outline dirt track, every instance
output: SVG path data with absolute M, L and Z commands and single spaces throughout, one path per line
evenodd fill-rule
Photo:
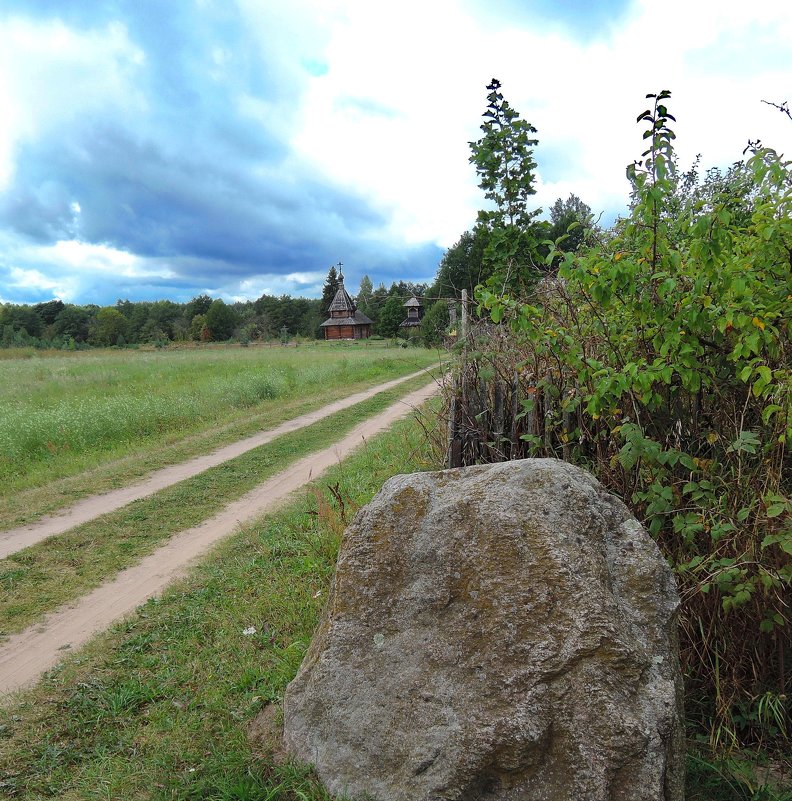
M 282 435 L 312 424 L 330 415 L 347 408 L 426 372 L 422 370 L 341 399 L 314 411 L 289 420 L 274 428 L 248 437 L 204 455 L 156 471 L 143 481 L 117 490 L 83 499 L 65 510 L 54 515 L 44 517 L 34 523 L 0 532 L 0 560 L 52 536 L 58 534 L 122 507 L 134 501 L 148 496 L 269 442 Z
M 185 574 L 190 564 L 218 541 L 233 532 L 239 524 L 251 521 L 277 506 L 290 493 L 318 476 L 368 439 L 387 428 L 437 392 L 438 386 L 433 382 L 427 386 L 406 396 L 376 416 L 363 422 L 333 446 L 304 458 L 264 483 L 198 526 L 181 532 L 136 565 L 123 571 L 113 580 L 99 587 L 75 603 L 57 610 L 24 631 L 9 638 L 0 648 L 0 696 L 9 694 L 35 682 L 43 672 L 55 665 L 66 650 L 77 648 L 95 634 L 132 611 L 175 579 Z M 389 386 L 384 385 L 371 390 L 372 394 Z

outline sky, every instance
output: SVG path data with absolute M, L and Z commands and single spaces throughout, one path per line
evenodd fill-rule
M 643 149 L 637 117 L 647 106 L 646 93 L 670 89 L 680 165 L 686 168 L 700 152 L 703 168 L 736 162 L 750 138 L 787 152 L 792 151 L 792 121 L 761 101 L 792 101 L 792 2 L 779 0 L 748 3 L 729 0 L 402 0 L 398 3 L 342 0 L 0 0 L 0 302 L 35 303 L 56 297 L 70 303 L 110 305 L 118 299 L 186 301 L 202 292 L 234 302 L 269 294 L 319 297 L 329 266 L 340 262 L 352 293 L 365 273 L 375 282 L 432 282 L 442 253 L 473 225 L 483 202 L 467 144 L 479 137 L 489 80 L 496 76 L 509 103 L 538 129 L 536 205 L 548 210 L 556 198 L 575 193 L 608 223 L 626 209 L 629 188 L 624 169 Z

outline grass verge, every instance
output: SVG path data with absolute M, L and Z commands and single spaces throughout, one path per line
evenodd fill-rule
M 61 604 L 74 600 L 136 562 L 174 534 L 199 523 L 306 454 L 328 447 L 362 420 L 383 410 L 408 392 L 426 384 L 426 376 L 421 376 L 295 432 L 288 434 L 201 474 L 17 553 L 0 562 L 0 635 L 18 632 Z
M 359 505 L 365 504 L 391 474 L 435 466 L 421 425 L 409 418 L 369 442 L 365 447 L 327 473 L 320 483 L 298 494 L 294 503 L 223 542 L 185 579 L 139 609 L 136 615 L 94 640 L 0 714 L 0 796 L 16 799 L 200 799 L 210 801 L 281 799 L 328 799 L 311 775 L 292 765 L 277 766 L 248 736 L 249 723 L 268 702 L 279 700 L 303 657 L 326 595 L 344 522 Z

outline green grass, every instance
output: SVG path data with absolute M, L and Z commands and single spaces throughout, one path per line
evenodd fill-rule
M 436 355 L 420 349 L 387 348 L 379 345 L 327 345 L 322 343 L 298 348 L 245 348 L 235 347 L 150 351 L 95 351 L 0 361 L 0 498 L 10 499 L 22 490 L 44 486 L 59 478 L 74 475 L 126 456 L 157 452 L 160 447 L 198 433 L 239 424 L 252 415 L 265 417 L 289 401 L 315 399 L 318 406 L 333 392 L 348 393 L 350 387 L 380 383 L 436 362 Z M 227 432 L 232 439 L 237 431 Z
M 753 751 L 736 749 L 730 754 L 714 755 L 705 747 L 690 741 L 687 762 L 687 801 L 792 801 L 792 777 L 789 764 L 786 765 L 786 776 L 782 772 L 782 763 L 769 760 L 767 755 Z
M 52 609 L 76 599 L 142 558 L 174 534 L 198 524 L 304 455 L 328 447 L 363 420 L 382 410 L 410 391 L 427 384 L 423 375 L 297 431 L 286 435 L 164 490 L 0 560 L 0 636 L 20 631 Z
M 248 739 L 249 723 L 268 702 L 278 702 L 303 657 L 327 594 L 343 523 L 342 512 L 328 486 L 336 487 L 347 515 L 367 501 L 390 474 L 435 466 L 421 426 L 408 419 L 378 437 L 330 472 L 313 488 L 299 493 L 293 503 L 225 541 L 181 582 L 139 609 L 135 616 L 96 639 L 0 714 L 0 795 L 15 799 L 199 799 L 210 801 L 281 799 L 327 800 L 327 796 L 309 773 L 291 764 L 277 766 L 264 748 Z M 254 626 L 255 634 L 242 633 Z
M 64 801 L 138 801 L 330 801 L 310 772 L 291 764 L 278 764 L 264 744 L 250 739 L 251 721 L 271 702 L 279 703 L 305 652 L 327 594 L 344 521 L 332 486 L 344 501 L 347 520 L 394 473 L 436 468 L 435 451 L 426 444 L 422 427 L 408 420 L 370 441 L 365 448 L 329 471 L 320 482 L 295 495 L 294 502 L 226 540 L 182 581 L 73 655 L 39 684 L 0 710 L 0 798 L 30 801 L 52 798 Z M 768 781 L 751 753 L 727 762 L 706 759 L 692 751 L 688 771 L 688 798 L 695 801 L 790 801 L 789 780 Z

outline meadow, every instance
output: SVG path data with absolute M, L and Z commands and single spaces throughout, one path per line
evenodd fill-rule
M 0 797 L 23 799 L 58 798 L 64 801 L 145 798 L 158 801 L 167 799 L 325 801 L 329 798 L 308 770 L 292 764 L 281 764 L 255 735 L 254 717 L 271 702 L 278 702 L 302 659 L 325 601 L 342 531 L 355 510 L 368 501 L 390 474 L 438 467 L 443 433 L 427 438 L 437 417 L 432 413 L 421 423 L 407 418 L 329 471 L 321 481 L 298 494 L 293 503 L 236 533 L 212 552 L 186 578 L 74 654 L 36 686 L 0 710 Z
M 389 474 L 437 464 L 427 450 L 426 431 L 432 428 L 433 414 L 421 424 L 408 420 L 375 439 L 280 511 L 244 528 L 206 557 L 187 578 L 79 651 L 20 699 L 6 699 L 0 714 L 0 798 L 327 798 L 308 772 L 293 766 L 278 768 L 247 742 L 250 719 L 269 700 L 278 698 L 307 645 L 331 575 L 340 534 L 349 513 L 370 498 Z M 173 461 L 320 406 L 336 398 L 436 363 L 436 354 L 414 349 L 322 345 L 297 349 L 211 348 L 186 351 L 105 351 L 0 361 L 0 395 L 4 455 L 3 504 L 8 508 L 65 488 L 77 496 L 105 483 L 117 484 L 164 461 Z M 145 499 L 14 555 L 0 566 L 0 636 L 34 623 L 46 612 L 85 593 L 186 526 L 194 524 L 306 453 L 326 447 L 359 422 L 428 380 L 419 376 Z M 253 618 L 262 637 L 247 636 Z M 138 629 L 151 623 L 165 637 Z
M 308 425 L 144 498 L 0 559 L 0 645 L 7 635 L 21 631 L 61 605 L 74 601 L 137 562 L 179 532 L 210 518 L 223 508 L 304 456 L 331 446 L 363 420 L 383 411 L 406 394 L 427 384 L 427 376 L 419 375 L 399 385 Z
M 293 348 L 221 346 L 184 349 L 136 350 L 101 350 L 75 353 L 29 354 L 29 358 L 0 358 L 0 499 L 11 499 L 21 491 L 38 488 L 133 455 L 140 458 L 137 464 L 128 464 L 113 479 L 116 485 L 153 467 L 182 459 L 329 401 L 437 362 L 437 356 L 430 351 L 389 347 L 383 343 L 315 344 Z M 65 493 L 71 499 L 85 493 L 74 487 Z M 102 488 L 101 482 L 91 481 L 91 489 Z M 194 447 L 183 447 L 194 436 Z M 177 445 L 169 456 L 162 451 Z

